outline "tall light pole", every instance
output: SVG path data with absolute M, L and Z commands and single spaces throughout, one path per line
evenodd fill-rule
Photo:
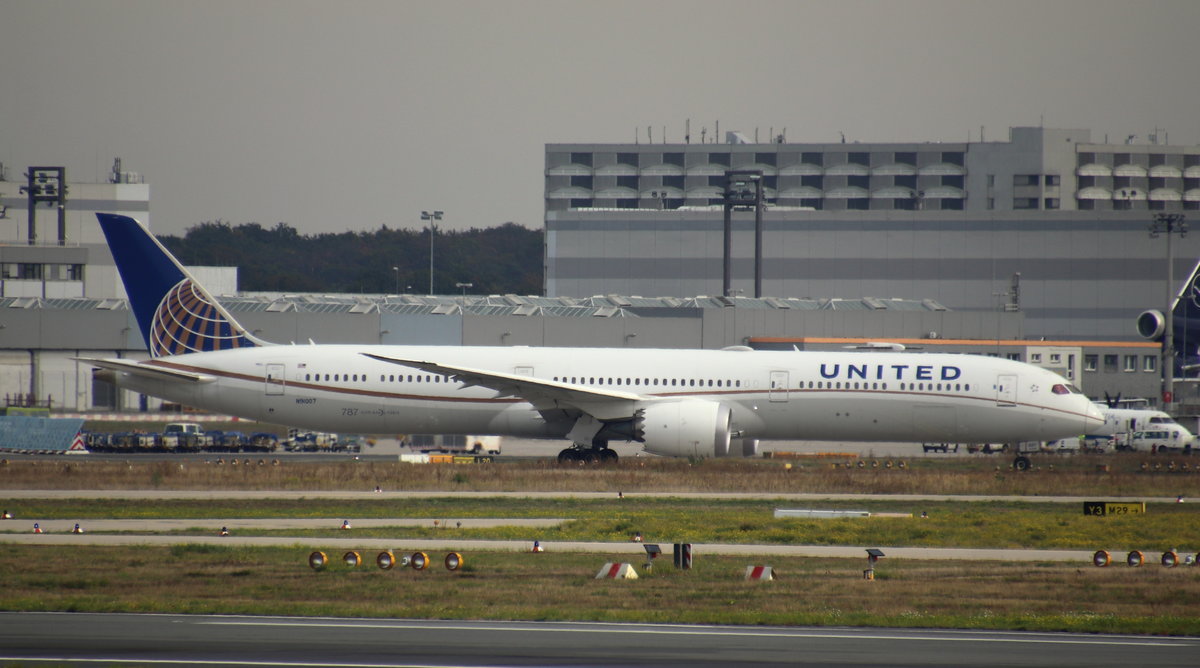
M 1166 234 L 1166 255 L 1167 259 L 1165 325 L 1162 353 L 1163 381 L 1162 394 L 1164 409 L 1169 410 L 1174 398 L 1174 297 L 1175 285 L 1173 271 L 1173 261 L 1172 236 L 1177 234 L 1182 238 L 1186 236 L 1188 230 L 1184 215 L 1180 213 L 1157 213 L 1149 227 L 1150 238 L 1156 238 L 1161 234 Z
M 465 293 L 467 288 L 473 288 L 473 283 L 469 282 L 456 282 L 455 287 L 460 288 L 462 292 L 462 299 L 461 304 L 465 309 Z
M 400 295 L 400 271 L 398 266 L 393 266 L 392 269 L 395 275 L 395 294 Z
M 436 231 L 435 221 L 440 221 L 443 215 L 443 211 L 438 210 L 431 212 L 422 210 L 421 217 L 422 221 L 428 221 L 430 232 L 430 253 L 429 284 L 429 290 L 428 294 L 432 296 L 434 293 L 434 235 Z

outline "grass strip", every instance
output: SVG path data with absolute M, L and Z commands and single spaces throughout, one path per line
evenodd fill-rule
M 429 497 L 398 506 L 394 500 L 326 501 L 315 504 L 302 498 L 255 501 L 203 502 L 172 500 L 133 504 L 119 499 L 0 500 L 18 511 L 18 516 L 79 521 L 98 518 L 137 519 L 329 518 L 328 528 L 279 530 L 237 529 L 237 535 L 294 536 L 310 539 L 347 536 L 339 528 L 341 519 L 388 518 L 402 512 L 408 516 L 429 518 L 427 526 L 355 528 L 352 535 L 373 538 L 444 538 L 565 541 L 628 541 L 638 532 L 646 542 L 672 542 L 798 545 L 882 545 L 889 546 L 1167 551 L 1173 549 L 1193 553 L 1200 549 L 1200 504 L 1148 504 L 1146 514 L 1105 517 L 1085 516 L 1075 504 L 992 502 L 892 502 L 888 501 L 806 502 L 805 507 L 911 513 L 912 517 L 809 519 L 773 518 L 776 502 L 747 500 L 641 499 L 549 499 Z M 434 518 L 567 517 L 574 519 L 555 527 L 456 528 L 452 523 Z M 28 524 L 13 520 L 0 523 L 0 532 L 29 532 Z M 200 535 L 210 532 L 198 523 L 195 531 L 175 532 L 179 535 Z
M 1193 612 L 1200 595 L 1200 568 L 1097 568 L 1055 563 L 947 562 L 885 560 L 877 564 L 875 581 L 863 580 L 864 559 L 778 558 L 765 562 L 778 570 L 778 581 L 746 582 L 742 576 L 750 558 L 697 555 L 692 571 L 677 571 L 665 557 L 648 573 L 636 562 L 641 579 L 629 581 L 593 580 L 603 561 L 623 558 L 576 554 L 464 553 L 465 568 L 455 573 L 441 569 L 442 554 L 429 554 L 433 564 L 427 572 L 398 567 L 387 572 L 373 567 L 375 553 L 363 553 L 364 565 L 354 570 L 341 563 L 340 554 L 328 551 L 332 564 L 319 573 L 307 566 L 308 552 L 320 548 L 320 540 L 285 548 L 194 545 L 163 547 L 78 546 L 68 550 L 46 546 L 0 545 L 0 609 L 16 611 L 150 612 L 199 614 L 303 615 L 453 619 L 576 620 L 717 624 L 814 625 L 995 629 L 1184 635 L 1200 635 L 1200 620 Z

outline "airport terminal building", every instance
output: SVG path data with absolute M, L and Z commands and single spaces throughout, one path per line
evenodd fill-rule
M 1011 310 L 1023 313 L 1026 339 L 1135 340 L 1134 320 L 1141 311 L 1166 306 L 1166 242 L 1147 233 L 1155 214 L 1200 211 L 1200 148 L 1151 143 L 1096 143 L 1088 130 L 1013 127 L 1007 140 L 954 143 L 789 143 L 751 143 L 731 132 L 723 144 L 550 144 L 545 147 L 545 291 L 548 296 L 635 295 L 721 295 L 723 291 L 723 213 L 727 170 L 759 171 L 764 198 L 762 296 L 807 298 L 842 297 L 930 299 L 957 311 L 984 312 Z M 733 211 L 732 293 L 754 296 L 754 213 Z M 1175 278 L 1185 278 L 1200 257 L 1200 236 L 1173 237 Z

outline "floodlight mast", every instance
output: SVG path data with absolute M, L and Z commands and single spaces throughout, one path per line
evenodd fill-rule
M 732 227 L 731 214 L 734 208 L 744 209 L 752 206 L 755 212 L 754 297 L 762 298 L 762 277 L 763 181 L 763 172 L 759 170 L 725 170 L 726 187 L 723 194 L 724 204 L 724 232 L 723 297 L 733 297 L 732 282 Z
M 1176 233 L 1182 238 L 1186 237 L 1188 230 L 1184 215 L 1180 213 L 1157 213 L 1149 227 L 1149 237 L 1156 238 L 1161 234 L 1166 234 L 1166 292 L 1165 325 L 1162 349 L 1162 398 L 1164 410 L 1170 412 L 1170 404 L 1174 402 L 1174 312 L 1175 292 L 1172 238 Z
M 421 211 L 421 220 L 428 221 L 430 233 L 430 253 L 429 282 L 429 291 L 428 293 L 431 297 L 434 293 L 434 235 L 436 231 L 436 226 L 435 221 L 442 221 L 443 211 L 439 210 L 433 211 Z

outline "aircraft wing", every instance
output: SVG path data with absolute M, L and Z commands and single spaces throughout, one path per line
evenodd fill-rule
M 589 387 L 541 379 L 527 376 L 439 363 L 430 361 L 396 358 L 370 353 L 361 353 L 367 357 L 380 361 L 420 369 L 427 372 L 445 375 L 470 387 L 475 386 L 496 390 L 498 397 L 518 397 L 527 401 L 540 411 L 571 409 L 581 410 L 600 420 L 618 419 L 630 417 L 636 409 L 636 404 L 654 399 L 640 394 Z
M 157 365 L 150 362 L 138 362 L 130 360 L 108 359 L 78 357 L 73 359 L 103 369 L 159 380 L 183 381 L 197 383 L 209 383 L 217 379 L 213 376 L 178 370 Z

